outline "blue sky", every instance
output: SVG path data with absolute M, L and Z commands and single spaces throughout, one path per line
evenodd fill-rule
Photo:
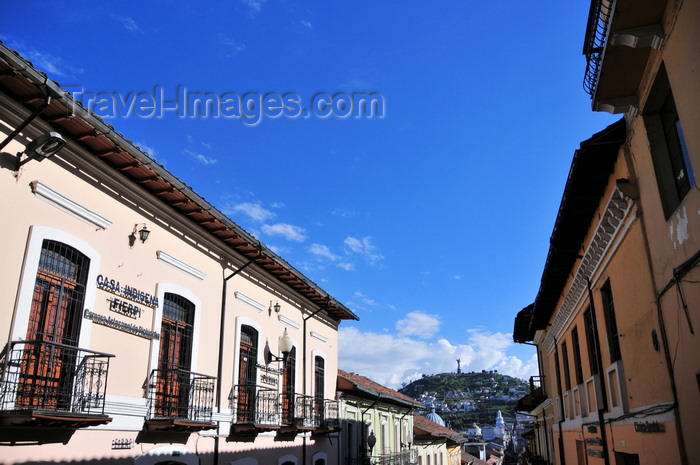
M 617 119 L 611 115 L 592 112 L 581 82 L 586 64 L 581 52 L 589 4 L 584 1 L 538 4 L 512 0 L 484 2 L 306 2 L 287 0 L 232 0 L 221 2 L 42 2 L 6 2 L 0 9 L 0 38 L 63 86 L 122 96 L 160 92 L 174 101 L 179 88 L 215 94 L 295 94 L 306 109 L 316 94 L 375 93 L 383 98 L 383 117 L 298 116 L 262 117 L 257 125 L 246 124 L 236 117 L 183 117 L 164 111 L 161 118 L 140 116 L 132 112 L 106 120 L 208 200 L 360 316 L 360 321 L 340 324 L 340 367 L 393 387 L 426 374 L 454 371 L 459 357 L 464 371 L 488 369 L 524 378 L 537 373 L 533 348 L 514 344 L 511 335 L 515 313 L 535 299 L 555 217 L 574 150 L 578 144 Z

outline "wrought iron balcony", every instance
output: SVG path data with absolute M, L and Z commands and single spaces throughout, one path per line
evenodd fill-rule
M 593 96 L 597 87 L 601 62 L 607 40 L 612 10 L 614 2 L 607 0 L 592 0 L 588 21 L 584 46 L 584 55 L 586 56 L 587 64 L 584 77 L 584 89 L 589 95 Z
M 323 411 L 320 412 L 319 421 L 316 432 L 331 432 L 340 430 L 339 401 L 335 400 L 325 399 L 323 402 Z
M 529 378 L 530 389 L 530 393 L 517 401 L 516 410 L 528 411 L 528 412 L 533 410 L 539 405 L 547 399 L 542 382 L 544 377 L 540 376 L 533 376 Z
M 0 354 L 0 434 L 2 442 L 19 443 L 32 443 L 66 442 L 76 429 L 110 422 L 111 418 L 104 414 L 106 387 L 109 369 L 109 362 L 113 355 L 52 342 L 38 341 L 15 341 L 8 343 Z
M 12 410 L 26 410 L 88 415 L 103 415 L 107 380 L 109 368 L 109 360 L 113 355 L 46 341 L 12 341 L 0 355 L 0 410 L 4 412 Z
M 279 440 L 292 439 L 298 432 L 309 431 L 315 434 L 325 434 L 339 430 L 339 412 L 338 401 L 294 393 L 280 392 L 276 389 L 257 385 L 235 385 L 233 391 L 232 402 L 233 418 L 229 440 L 240 441 L 250 441 L 260 432 L 277 430 Z
M 271 389 L 266 387 L 255 385 L 234 385 L 233 406 L 233 424 L 248 424 L 262 426 L 277 427 L 281 424 L 280 412 L 279 392 L 275 389 Z
M 215 387 L 215 377 L 179 369 L 157 369 L 152 371 L 149 384 L 149 408 L 146 429 L 162 429 L 178 430 L 189 432 L 207 429 L 211 429 L 217 427 L 212 422 Z
M 344 465 L 414 465 L 418 464 L 418 457 L 417 450 L 413 449 L 400 452 L 368 456 L 361 458 L 347 458 Z
M 322 429 L 335 428 L 339 426 L 339 401 L 300 394 L 295 394 L 293 406 L 286 406 L 286 399 L 290 397 L 283 393 L 281 397 L 283 408 L 282 424 L 286 426 L 293 426 L 303 429 Z

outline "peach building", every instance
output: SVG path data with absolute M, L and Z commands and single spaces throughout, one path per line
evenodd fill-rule
M 592 0 L 584 48 L 588 62 L 584 85 L 591 95 L 593 110 L 624 114 L 622 119 L 583 142 L 575 153 L 550 242 L 550 247 L 535 302 L 522 310 L 515 319 L 514 340 L 537 345 L 541 377 L 532 380 L 532 392 L 521 400 L 519 407 L 535 415 L 536 425 L 530 451 L 534 463 L 609 465 L 700 464 L 700 322 L 700 190 L 696 181 L 700 170 L 700 34 L 700 0 L 656 0 L 647 2 Z
M 241 228 L 111 127 L 73 102 L 70 95 L 10 49 L 0 43 L 0 184 L 3 231 L 0 331 L 3 341 L 0 356 L 0 463 L 127 464 L 327 465 L 339 463 L 337 442 L 328 439 L 337 433 L 340 415 L 335 397 L 339 324 L 344 320 L 357 320 L 355 314 Z

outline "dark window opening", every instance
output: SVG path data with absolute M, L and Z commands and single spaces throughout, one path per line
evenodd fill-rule
M 189 393 L 191 360 L 193 336 L 195 305 L 187 299 L 179 295 L 171 293 L 164 293 L 163 308 L 156 387 L 155 408 L 155 416 L 188 418 Z
M 576 378 L 576 383 L 579 385 L 583 383 L 583 374 L 580 347 L 578 332 L 577 327 L 574 327 L 571 334 L 572 339 L 572 343 L 574 362 L 574 366 Z
M 562 360 L 564 375 L 565 386 L 565 390 L 571 390 L 571 381 L 569 363 L 568 351 L 567 347 L 566 342 L 562 342 L 561 346 L 562 348 Z
M 662 64 L 658 72 L 644 111 L 644 119 L 651 148 L 654 167 L 665 217 L 667 219 L 671 216 L 695 183 L 694 176 L 680 121 L 664 64 Z
M 290 424 L 293 422 L 294 418 L 295 382 L 296 348 L 293 346 L 289 354 L 288 354 L 284 363 L 283 374 L 282 406 L 283 422 Z
M 594 326 L 592 311 L 590 305 L 584 313 L 584 322 L 586 333 L 586 341 L 588 349 L 590 371 L 593 376 L 599 374 L 598 366 L 597 362 L 598 358 L 598 345 L 597 332 Z
M 319 356 L 315 356 L 314 383 L 314 414 L 322 418 L 324 405 L 324 398 L 325 394 L 324 390 L 325 378 L 325 360 Z
M 258 331 L 251 326 L 243 325 L 241 328 L 241 337 L 239 351 L 239 363 L 237 400 L 237 420 L 240 422 L 253 422 L 255 419 L 255 405 L 256 391 L 257 369 Z
M 601 294 L 603 303 L 603 307 L 610 357 L 611 362 L 619 361 L 621 358 L 620 344 L 613 297 L 609 279 L 601 289 Z
M 22 406 L 32 406 L 51 409 L 66 409 L 70 405 L 76 355 L 76 351 L 71 347 L 77 347 L 85 295 L 85 289 L 90 261 L 88 257 L 72 247 L 56 241 L 44 240 L 39 260 L 20 370 L 15 403 Z

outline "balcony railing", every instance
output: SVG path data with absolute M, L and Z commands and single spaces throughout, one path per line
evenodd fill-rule
M 320 418 L 320 427 L 331 428 L 340 428 L 339 401 L 326 399 L 324 403 L 323 411 Z
M 46 341 L 12 341 L 0 354 L 0 411 L 27 410 L 57 412 L 86 415 L 104 415 L 105 398 L 110 359 L 113 355 Z
M 416 465 L 418 462 L 417 450 L 413 449 L 400 452 L 369 456 L 362 458 L 347 458 L 344 465 Z
M 529 381 L 530 387 L 530 393 L 518 400 L 516 404 L 516 410 L 531 411 L 547 399 L 542 382 L 544 377 L 540 376 L 532 376 Z
M 233 420 L 234 423 L 249 423 L 262 426 L 279 426 L 281 422 L 280 407 L 280 395 L 277 390 L 255 385 L 236 385 L 234 388 L 233 407 L 234 411 Z
M 583 54 L 586 56 L 587 64 L 585 72 L 583 85 L 584 89 L 589 95 L 593 96 L 597 87 L 601 62 L 606 44 L 608 35 L 612 10 L 615 4 L 614 0 L 593 0 L 591 4 L 589 15 Z
M 543 383 L 542 385 L 543 377 L 541 376 L 531 376 L 529 380 L 530 389 L 530 393 L 536 396 L 539 395 L 543 395 Z
M 332 428 L 339 426 L 339 404 L 337 400 L 323 399 L 305 395 L 290 393 L 280 393 L 275 389 L 257 385 L 235 385 L 233 392 L 232 406 L 234 411 L 233 418 L 234 424 L 253 424 L 259 426 L 277 427 L 286 426 L 309 429 Z
M 148 419 L 178 419 L 211 424 L 214 401 L 215 385 L 215 377 L 179 369 L 156 369 L 151 372 L 149 387 L 149 406 Z

